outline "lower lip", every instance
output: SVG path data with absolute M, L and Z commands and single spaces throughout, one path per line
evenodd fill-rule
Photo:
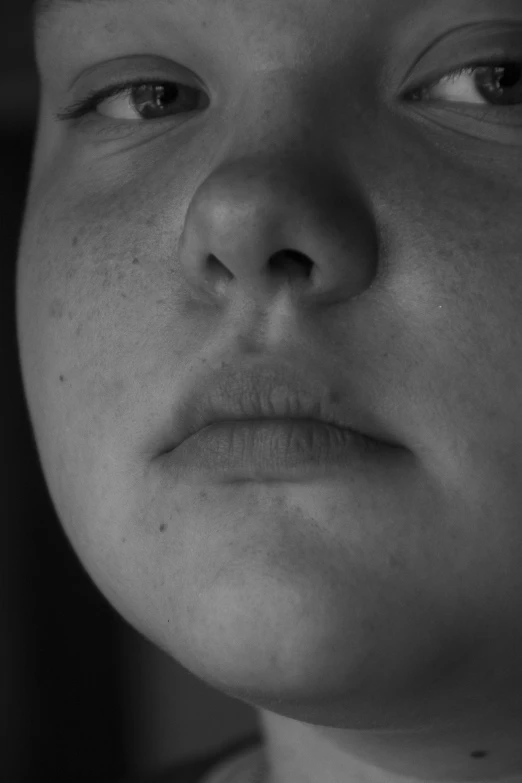
M 191 436 L 166 455 L 169 471 L 173 472 L 178 482 L 191 483 L 211 482 L 221 479 L 228 482 L 269 481 L 279 482 L 315 478 L 340 470 L 344 471 L 355 464 L 368 466 L 368 461 L 380 455 L 388 455 L 392 452 L 403 451 L 400 447 L 380 442 L 358 433 L 316 421 L 287 419 L 281 420 L 255 420 L 223 421 L 209 425 Z

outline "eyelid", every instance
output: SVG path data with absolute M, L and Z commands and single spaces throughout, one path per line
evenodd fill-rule
M 497 55 L 492 55 L 477 57 L 473 60 L 467 60 L 458 65 L 431 73 L 430 75 L 418 80 L 405 90 L 406 93 L 416 92 L 419 90 L 427 91 L 446 79 L 450 77 L 463 76 L 464 72 L 474 70 L 483 67 L 491 67 L 494 65 L 514 63 L 518 64 L 522 62 L 522 42 L 521 40 L 518 56 L 508 55 L 501 56 Z
M 133 88 L 153 84 L 170 84 L 172 81 L 136 77 L 135 79 L 123 80 L 107 84 L 101 87 L 90 90 L 83 96 L 76 101 L 57 112 L 55 116 L 60 119 L 74 118 L 74 114 L 82 112 L 85 113 L 95 108 L 107 100 L 115 100 Z M 182 84 L 176 81 L 175 84 Z
M 405 79 L 407 83 L 438 80 L 450 71 L 485 63 L 522 55 L 522 19 L 517 23 L 485 22 L 465 25 L 439 37 L 419 56 L 408 70 Z
M 151 84 L 177 84 L 187 89 L 201 90 L 201 92 L 208 95 L 209 91 L 205 84 L 192 70 L 176 61 L 158 54 L 141 53 L 139 54 L 127 54 L 113 59 L 96 62 L 76 75 L 70 84 L 69 90 L 75 86 L 76 99 L 62 104 L 60 109 L 53 115 L 58 119 L 67 119 L 67 115 L 80 111 L 80 107 L 99 94 L 104 92 L 108 93 L 107 99 L 120 96 L 110 96 L 119 88 L 128 89 L 132 86 Z M 100 119 L 104 119 L 108 122 L 127 122 L 100 115 Z M 87 81 L 87 88 L 80 88 L 77 83 Z
M 151 78 L 169 78 L 168 74 L 174 73 L 174 79 L 193 79 L 199 81 L 192 71 L 178 62 L 159 54 L 155 55 L 148 53 L 128 54 L 106 60 L 100 61 L 90 65 L 79 72 L 67 86 L 67 90 L 74 90 L 80 80 L 89 82 L 102 81 L 104 85 L 136 77 Z M 100 72 L 99 78 L 95 75 Z
M 78 125 L 95 122 L 99 126 L 103 125 L 108 128 L 155 124 L 166 122 L 173 122 L 176 118 L 192 114 L 202 108 L 201 104 L 207 103 L 208 99 L 206 92 L 190 85 L 186 85 L 179 81 L 161 79 L 155 80 L 136 78 L 93 90 L 78 101 L 54 115 L 59 120 Z M 100 105 L 107 101 L 117 101 L 120 97 L 131 94 L 133 88 L 152 85 L 164 87 L 175 84 L 179 91 L 181 106 L 179 111 L 167 112 L 162 116 L 146 118 L 120 118 L 103 115 L 99 110 Z M 184 99 L 186 93 L 198 96 L 195 101 L 196 107 L 191 107 L 192 101 L 189 97 L 188 108 Z

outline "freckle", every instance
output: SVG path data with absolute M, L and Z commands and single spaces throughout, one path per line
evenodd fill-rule
M 139 263 L 140 263 L 138 258 L 134 258 L 132 263 L 134 264 L 132 265 L 139 265 Z
M 476 758 L 483 758 L 487 756 L 488 754 L 487 752 L 482 750 L 478 750 L 471 753 L 471 757 Z
M 160 532 L 164 532 L 165 531 L 167 526 L 165 525 L 167 524 L 162 523 L 160 526 Z
M 77 246 L 79 239 L 78 241 L 78 236 L 74 236 L 72 241 L 72 245 L 75 247 Z
M 125 543 L 126 542 L 126 538 L 124 537 L 120 540 L 122 540 L 122 543 Z
M 65 378 L 64 377 L 63 375 L 60 375 L 60 382 L 63 383 L 64 383 Z

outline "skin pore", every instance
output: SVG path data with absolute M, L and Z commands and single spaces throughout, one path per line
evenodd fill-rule
M 34 35 L 41 88 L 38 129 L 18 259 L 17 324 L 25 391 L 43 471 L 60 521 L 94 584 L 133 627 L 211 686 L 258 709 L 264 731 L 268 783 L 409 783 L 472 781 L 522 783 L 522 260 L 522 5 L 516 0 L 100 0 L 59 6 L 49 11 Z M 182 398 L 201 371 L 268 354 L 298 358 L 326 371 L 353 410 L 371 412 L 406 450 L 397 460 L 307 481 L 237 484 L 220 480 L 194 484 L 175 482 L 162 450 Z M 135 78 L 190 87 L 155 107 L 151 92 L 106 99 L 85 117 L 65 120 L 62 114 L 90 92 Z M 505 97 L 497 84 L 488 105 L 472 74 L 440 82 L 452 70 L 487 59 L 521 61 L 520 84 L 511 70 Z M 437 88 L 413 101 L 405 93 L 436 80 Z

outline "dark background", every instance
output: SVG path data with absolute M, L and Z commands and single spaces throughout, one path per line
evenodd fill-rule
M 0 3 L 0 190 L 1 224 L 4 246 L 0 292 L 2 393 L 1 424 L 2 539 L 0 543 L 0 653 L 2 657 L 0 695 L 2 700 L 0 780 L 4 783 L 95 783 L 112 783 L 124 775 L 152 771 L 190 756 L 204 754 L 258 729 L 255 710 L 210 688 L 138 634 L 108 604 L 83 569 L 60 526 L 44 481 L 26 408 L 17 351 L 15 316 L 15 280 L 16 258 L 34 137 L 39 90 L 31 30 L 23 1 Z

